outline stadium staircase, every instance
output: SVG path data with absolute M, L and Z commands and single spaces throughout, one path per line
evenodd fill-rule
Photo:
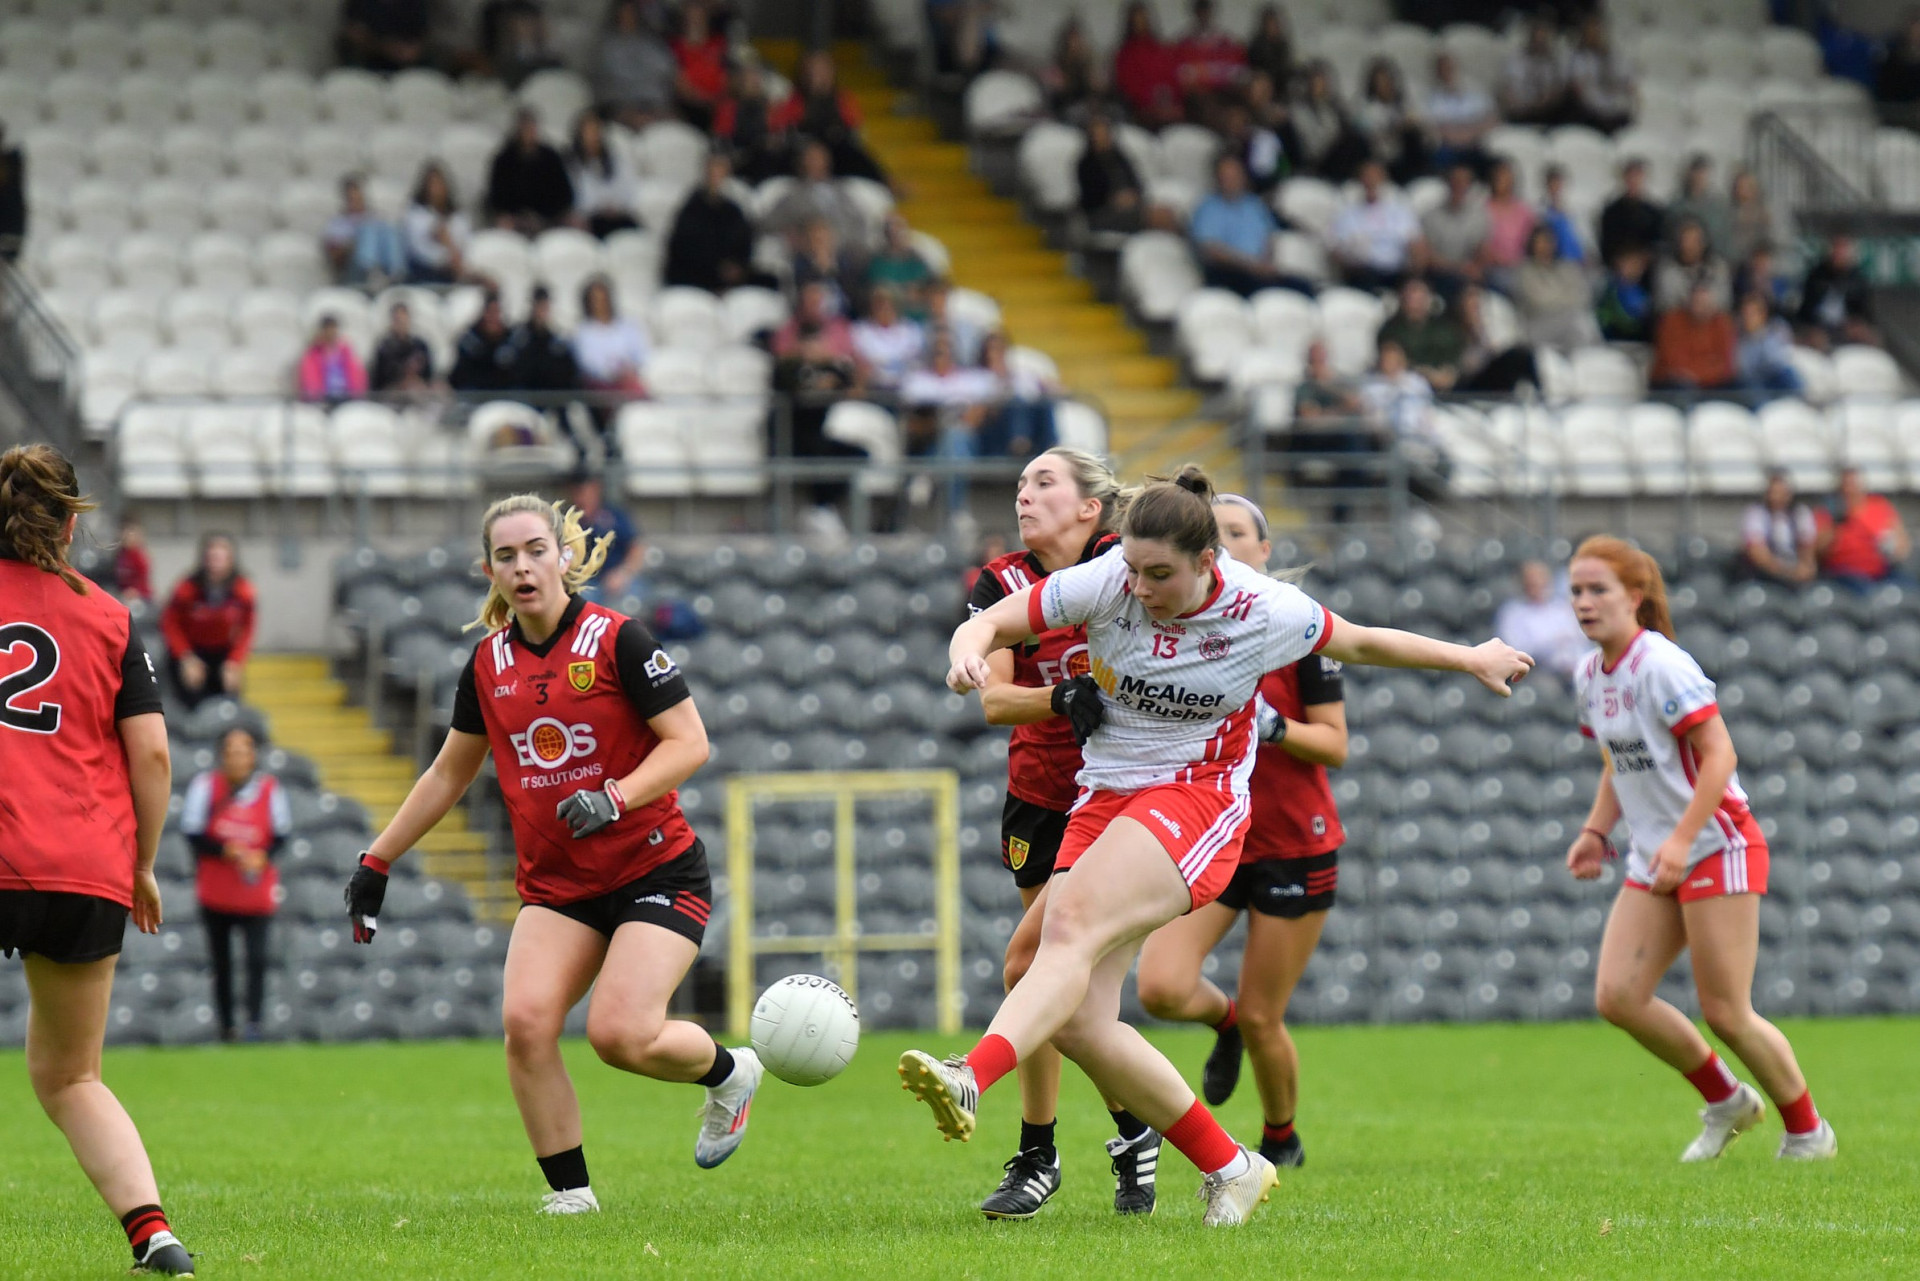
M 966 144 L 942 141 L 934 120 L 914 107 L 913 96 L 894 89 L 860 43 L 839 43 L 833 50 L 841 84 L 860 104 L 865 142 L 900 188 L 899 210 L 915 230 L 932 234 L 950 251 L 954 284 L 987 293 L 998 302 L 1012 341 L 1040 348 L 1054 358 L 1069 389 L 1087 395 L 1107 417 L 1110 451 L 1129 475 L 1198 459 L 1229 480 L 1237 476 L 1241 459 L 1221 423 L 1196 419 L 1202 397 L 1180 384 L 1178 363 L 1149 352 L 1146 340 L 1117 307 L 1098 300 L 1089 282 L 1071 271 L 1066 256 L 1046 246 L 1042 230 L 1025 219 L 1017 203 L 994 195 L 987 182 L 971 172 Z M 758 46 L 769 63 L 791 73 L 801 52 L 797 42 L 761 41 Z
M 325 788 L 363 803 L 376 830 L 392 818 L 418 774 L 413 760 L 395 750 L 391 732 L 375 726 L 368 709 L 349 704 L 347 686 L 331 674 L 329 659 L 318 654 L 262 654 L 249 663 L 248 700 L 266 716 L 274 743 L 312 758 Z M 509 920 L 518 904 L 510 883 L 497 882 L 488 875 L 488 838 L 469 828 L 464 807 L 458 806 L 416 846 L 424 874 L 460 884 L 467 892 L 478 920 Z

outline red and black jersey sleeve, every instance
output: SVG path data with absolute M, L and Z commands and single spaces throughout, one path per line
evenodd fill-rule
M 1302 706 L 1324 705 L 1344 701 L 1344 685 L 1341 663 L 1320 654 L 1314 654 L 1296 663 L 1297 685 Z
M 487 731 L 477 692 L 476 669 L 480 644 L 476 645 L 461 673 L 456 691 L 450 724 L 450 728 L 466 734 L 485 736 Z
M 115 698 L 114 717 L 116 721 L 138 715 L 163 712 L 162 700 L 154 665 L 137 631 L 129 627 L 127 641 L 120 668 L 120 686 Z
M 615 667 L 629 703 L 643 720 L 650 720 L 691 697 L 684 675 L 653 634 L 639 620 L 628 618 L 620 625 L 614 644 Z
M 992 564 L 982 568 L 976 578 L 968 600 L 969 614 L 982 612 L 1009 594 Z

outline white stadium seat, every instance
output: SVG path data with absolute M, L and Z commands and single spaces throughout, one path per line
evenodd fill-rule
M 195 491 L 202 497 L 221 499 L 245 499 L 261 497 L 267 491 L 260 452 L 252 427 L 259 410 L 251 407 L 212 405 L 194 406 L 188 413 L 185 434 L 186 450 L 194 465 Z
M 379 404 L 362 402 L 340 405 L 328 417 L 328 437 L 337 472 L 347 490 L 379 496 L 397 496 L 411 491 L 411 481 L 400 421 L 394 410 Z
M 521 105 L 532 109 L 539 117 L 543 131 L 555 138 L 569 137 L 576 117 L 592 103 L 592 93 L 584 79 L 572 71 L 550 69 L 536 72 L 522 84 L 516 96 Z
M 1128 238 L 1120 254 L 1121 287 L 1148 321 L 1163 323 L 1171 320 L 1183 298 L 1201 285 L 1201 278 L 1183 238 L 1165 232 L 1143 232 Z
M 433 136 L 417 125 L 409 124 L 385 124 L 373 130 L 367 138 L 365 153 L 373 172 L 410 187 L 425 162 L 433 153 Z
M 927 265 L 935 277 L 945 279 L 952 275 L 952 259 L 944 243 L 927 232 L 915 230 L 910 232 L 910 239 L 915 252 Z
M 120 239 L 115 248 L 114 271 L 122 287 L 134 290 L 163 293 L 180 287 L 184 275 L 177 237 L 157 233 L 136 233 Z
M 788 319 L 789 309 L 785 297 L 777 291 L 755 286 L 741 286 L 728 291 L 722 299 L 723 322 L 726 339 L 733 343 L 748 343 L 761 333 L 778 329 Z
M 121 491 L 129 498 L 174 499 L 187 497 L 190 487 L 184 436 L 187 413 L 176 407 L 138 404 L 128 409 L 120 420 L 113 447 L 120 474 Z
M 387 82 L 386 91 L 388 113 L 393 119 L 422 132 L 438 130 L 452 121 L 456 113 L 456 95 L 452 82 L 439 72 L 427 69 L 413 68 L 396 74 Z
M 650 329 L 657 341 L 666 346 L 689 349 L 696 352 L 708 351 L 720 346 L 726 341 L 726 328 L 719 301 L 704 290 L 682 287 L 670 287 L 660 291 L 651 299 Z
M 1740 406 L 1710 401 L 1695 408 L 1689 416 L 1689 436 L 1692 472 L 1695 487 L 1711 494 L 1742 494 L 1758 492 L 1765 484 L 1764 459 L 1753 414 Z
M 261 123 L 287 131 L 301 130 L 316 122 L 320 112 L 318 95 L 312 78 L 294 71 L 278 70 L 267 73 L 254 82 L 252 95 Z
M 227 140 L 225 136 L 205 127 L 189 126 L 171 130 L 161 138 L 160 150 L 168 175 L 176 180 L 205 185 L 219 181 L 227 175 Z
M 293 179 L 297 169 L 295 152 L 286 133 L 275 126 L 260 124 L 243 127 L 229 136 L 228 156 L 236 176 L 267 188 L 277 188 Z
M 250 246 L 245 239 L 223 231 L 210 231 L 194 237 L 187 246 L 190 278 L 200 287 L 234 293 L 250 288 L 253 282 Z
M 142 71 L 153 75 L 170 77 L 180 80 L 198 70 L 201 62 L 201 47 L 199 39 L 192 25 L 179 18 L 149 18 L 141 23 L 135 32 L 133 47 Z
M 125 72 L 131 60 L 127 33 L 120 23 L 104 18 L 74 20 L 67 26 L 65 43 L 68 63 L 77 72 L 100 77 L 115 77 Z
M 477 407 L 468 419 L 468 442 L 476 464 L 494 475 L 521 476 L 546 476 L 571 464 L 572 449 L 558 441 L 546 416 L 518 402 L 492 401 Z
M 49 119 L 67 129 L 93 132 L 105 127 L 113 114 L 115 99 L 111 80 L 83 72 L 68 72 L 57 76 L 48 83 L 43 93 L 44 108 Z
M 151 353 L 142 363 L 140 373 L 140 388 L 143 394 L 160 397 L 181 397 L 203 395 L 211 391 L 210 364 L 205 352 L 165 348 Z
M 706 136 L 685 123 L 677 121 L 661 121 L 650 125 L 639 133 L 633 148 L 635 165 L 642 176 L 667 180 L 689 189 L 703 182 L 709 144 Z
M 0 56 L 8 70 L 44 77 L 46 70 L 61 65 L 64 44 L 60 30 L 53 22 L 15 16 L 0 26 Z
M 763 403 L 755 400 L 722 400 L 700 414 L 696 429 L 688 431 L 686 441 L 697 493 L 713 496 L 747 496 L 763 492 L 767 488 L 766 459 L 767 454 L 766 411 Z
M 477 124 L 454 123 L 441 132 L 435 152 L 450 177 L 457 200 L 474 200 L 483 194 L 493 153 L 499 148 L 500 140 L 493 132 Z
M 1643 491 L 1651 494 L 1671 495 L 1683 492 L 1687 484 L 1686 424 L 1679 411 L 1670 405 L 1649 403 L 1630 407 L 1627 411 L 1626 435 Z
M 1824 59 L 1819 43 L 1804 31 L 1789 26 L 1768 26 L 1759 35 L 1759 59 L 1767 75 L 1790 80 L 1815 81 L 1824 74 Z
M 229 73 L 217 70 L 199 73 L 186 82 L 186 116 L 200 127 L 224 134 L 238 129 L 247 123 L 249 115 L 249 92 L 246 84 Z
M 1759 435 L 1769 462 L 1788 471 L 1797 487 L 1804 491 L 1820 491 L 1829 488 L 1833 480 L 1835 452 L 1826 415 L 1797 399 L 1782 399 L 1765 404 L 1756 415 Z
M 559 295 L 565 295 L 569 306 L 577 308 L 580 288 L 588 278 L 605 270 L 604 253 L 600 242 L 586 233 L 572 228 L 555 228 L 541 234 L 532 244 L 531 257 L 534 273 Z
M 713 394 L 720 397 L 761 396 L 770 388 L 773 370 L 772 357 L 758 348 L 740 344 L 729 344 L 709 354 L 705 368 L 706 385 Z
M 296 291 L 318 288 L 327 284 L 329 273 L 318 243 L 313 236 L 296 231 L 281 231 L 264 236 L 253 248 L 254 275 L 263 285 Z
M 360 169 L 365 150 L 363 144 L 368 133 L 334 123 L 312 125 L 299 136 L 298 145 L 303 171 L 309 176 L 335 185 L 341 177 Z
M 1318 178 L 1296 177 L 1288 180 L 1280 187 L 1275 207 L 1289 223 L 1319 238 L 1325 238 L 1343 203 L 1340 193 L 1332 184 Z
M 987 293 L 964 287 L 954 287 L 949 291 L 947 304 L 949 316 L 953 319 L 970 325 L 980 332 L 985 333 L 1002 328 L 1002 315 L 998 303 Z
M 116 290 L 96 298 L 92 318 L 92 331 L 99 347 L 150 350 L 159 345 L 159 322 L 160 294 L 142 291 Z
M 212 69 L 242 77 L 256 76 L 268 68 L 274 51 L 260 23 L 244 18 L 223 18 L 208 25 L 203 34 L 203 46 L 206 63 Z M 289 34 L 283 29 L 282 38 Z
M 131 201 L 127 190 L 119 184 L 108 180 L 94 179 L 76 184 L 67 195 L 67 224 L 74 232 L 106 238 L 118 236 L 130 229 L 133 221 Z
M 278 187 L 274 195 L 278 224 L 287 231 L 301 233 L 316 239 L 339 205 L 337 180 L 317 178 L 296 178 Z
M 685 442 L 684 413 L 680 407 L 648 402 L 634 402 L 622 406 L 615 420 L 615 435 L 620 445 L 628 492 L 636 497 L 684 497 L 692 492 L 692 474 Z
M 121 126 L 144 136 L 160 135 L 181 122 L 185 108 L 185 75 L 141 71 L 122 77 L 116 87 L 116 112 Z
M 19 133 L 37 124 L 41 118 L 41 95 L 38 83 L 12 71 L 0 71 L 0 119 L 5 119 L 11 132 Z
M 96 176 L 135 186 L 154 175 L 157 159 L 152 138 L 129 128 L 116 126 L 102 130 L 92 138 L 91 169 Z
M 1108 434 L 1105 420 L 1097 409 L 1078 400 L 1064 399 L 1055 404 L 1055 425 L 1056 437 L 1063 446 L 1080 449 L 1098 456 L 1105 456 L 1108 448 Z
M 665 346 L 654 350 L 649 356 L 643 375 L 649 394 L 655 399 L 667 401 L 683 401 L 704 398 L 709 390 L 706 368 L 709 352 L 705 349 L 681 346 Z
M 212 390 L 217 394 L 229 397 L 272 397 L 286 395 L 292 388 L 292 371 L 278 352 L 254 346 L 248 346 L 230 350 L 216 358 L 212 372 Z
M 1327 346 L 1329 360 L 1333 369 L 1348 377 L 1357 376 L 1372 367 L 1376 352 L 1376 334 L 1385 317 L 1385 305 L 1374 295 L 1350 288 L 1336 287 L 1324 291 L 1318 300 L 1322 334 Z
M 1624 430 L 1622 409 L 1617 405 L 1588 403 L 1570 407 L 1560 421 L 1560 450 L 1564 468 L 1562 485 L 1565 491 L 1581 496 L 1612 497 L 1631 493 L 1634 487 L 1628 440 Z
M 897 420 L 891 412 L 879 406 L 860 401 L 842 400 L 830 408 L 823 430 L 828 438 L 866 450 L 869 463 L 856 475 L 855 484 L 860 491 L 870 494 L 893 493 L 899 489 L 904 448 Z
M 1857 344 L 1840 346 L 1833 353 L 1833 362 L 1840 395 L 1844 397 L 1866 396 L 1891 397 L 1899 395 L 1903 387 L 1898 366 L 1884 350 Z
M 1590 346 L 1577 349 L 1571 355 L 1575 395 L 1584 399 L 1603 399 L 1615 401 L 1637 401 L 1645 394 L 1639 369 L 1627 354 L 1615 347 Z
M 1293 290 L 1276 288 L 1258 291 L 1250 301 L 1255 342 L 1260 346 L 1281 348 L 1303 353 L 1320 332 L 1320 312 L 1315 300 Z
M 1022 136 L 1018 150 L 1018 164 L 1026 189 L 1037 206 L 1045 213 L 1063 213 L 1077 206 L 1079 194 L 1075 169 L 1085 146 L 1084 135 L 1078 129 L 1051 121 L 1039 121 Z
M 992 70 L 975 77 L 967 87 L 963 104 L 964 119 L 969 133 L 977 136 L 991 134 L 1013 135 L 1030 118 L 1042 113 L 1044 97 L 1038 85 L 1028 76 L 1014 71 Z
M 1247 302 L 1238 295 L 1222 289 L 1202 288 L 1187 295 L 1178 305 L 1174 323 L 1179 342 L 1196 377 L 1203 382 L 1216 383 L 1225 380 L 1236 356 L 1252 343 L 1252 312 Z
M 257 239 L 274 228 L 277 220 L 272 194 L 246 179 L 228 179 L 216 183 L 205 192 L 204 207 L 209 224 L 215 229 L 230 232 L 249 239 Z
M 105 292 L 113 283 L 113 261 L 103 240 L 93 236 L 76 234 L 55 237 L 48 242 L 43 261 L 44 268 L 58 288 L 88 296 Z
M 269 492 L 301 497 L 314 497 L 332 494 L 336 487 L 326 431 L 326 414 L 314 405 L 283 403 L 263 408 L 255 420 L 255 438 L 264 462 Z

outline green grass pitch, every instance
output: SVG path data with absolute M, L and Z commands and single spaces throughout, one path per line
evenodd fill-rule
M 956 1049 L 930 1036 L 872 1035 L 841 1079 L 809 1091 L 768 1080 L 743 1149 L 717 1171 L 692 1164 L 698 1090 L 629 1078 L 599 1064 L 585 1044 L 569 1044 L 601 1215 L 549 1220 L 533 1213 L 543 1189 L 510 1101 L 499 1047 L 492 1042 L 108 1052 L 107 1076 L 145 1132 L 171 1216 L 208 1277 L 935 1277 L 1466 1277 L 1645 1278 L 1920 1277 L 1920 1023 L 1891 1021 L 1801 1021 L 1787 1027 L 1842 1145 L 1837 1162 L 1789 1166 L 1775 1161 L 1777 1117 L 1707 1167 L 1679 1166 L 1697 1102 L 1686 1085 L 1611 1028 L 1577 1025 L 1306 1029 L 1300 1033 L 1307 1099 L 1300 1121 L 1309 1159 L 1242 1230 L 1202 1229 L 1197 1174 L 1168 1148 L 1154 1219 L 1115 1221 L 1104 1151 L 1108 1122 L 1092 1089 L 1069 1070 L 1062 1120 L 1064 1190 L 1034 1222 L 989 1224 L 975 1210 L 1016 1137 L 1018 1099 L 1011 1082 L 991 1093 L 973 1143 L 946 1145 L 893 1075 L 901 1048 Z M 19 1053 L 0 1057 L 0 1277 L 117 1277 L 130 1262 L 122 1238 L 32 1099 Z M 1183 1031 L 1154 1035 L 1195 1080 L 1210 1035 Z M 1222 1118 L 1242 1138 L 1257 1134 L 1258 1107 L 1248 1078 Z

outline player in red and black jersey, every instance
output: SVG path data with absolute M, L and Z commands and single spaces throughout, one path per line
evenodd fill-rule
M 73 468 L 56 450 L 38 444 L 0 454 L 0 779 L 0 955 L 22 954 L 30 999 L 26 1060 L 34 1093 L 110 1209 L 121 1219 L 138 1266 L 159 1274 L 192 1275 L 194 1262 L 169 1229 L 148 1157 L 134 1124 L 101 1078 L 102 1049 L 116 963 L 129 914 L 141 932 L 157 933 L 163 918 L 159 891 L 152 869 L 169 803 L 171 774 L 165 725 L 154 669 L 122 603 L 86 583 L 67 563 L 77 517 L 93 505 L 81 498 Z
M 988 660 L 993 680 L 982 691 L 982 708 L 989 724 L 1012 726 L 1002 827 L 1002 857 L 1028 910 L 1008 947 L 1004 980 L 1008 989 L 1023 975 L 1037 945 L 1044 908 L 1036 908 L 1054 871 L 1055 857 L 1079 789 L 1075 779 L 1083 761 L 1072 723 L 1055 699 L 1066 700 L 1073 681 L 1091 671 L 1084 626 L 1049 630 L 1026 644 L 997 652 Z M 1038 455 L 1021 473 L 1016 496 L 1016 516 L 1025 549 L 999 556 L 984 566 L 970 594 L 969 610 L 976 613 L 1041 581 L 1052 571 L 1092 559 L 1115 543 L 1110 531 L 1116 512 L 1119 489 L 1107 465 L 1083 451 L 1061 448 Z M 1062 1057 L 1048 1045 L 1019 1066 L 1023 1121 L 1020 1144 L 998 1188 L 980 1206 L 990 1218 L 1031 1218 L 1059 1187 L 1061 1170 L 1054 1136 Z M 1112 1109 L 1120 1137 L 1110 1145 L 1117 1175 L 1116 1210 L 1146 1212 L 1153 1204 L 1157 1136 L 1123 1109 Z
M 1265 1118 L 1260 1154 L 1276 1166 L 1301 1165 L 1305 1158 L 1293 1124 L 1298 1093 L 1298 1056 L 1283 1019 L 1291 995 L 1315 949 L 1337 890 L 1337 851 L 1345 839 L 1326 772 L 1344 765 L 1349 744 L 1339 663 L 1318 653 L 1265 676 L 1259 686 L 1261 746 L 1250 782 L 1252 817 L 1240 863 L 1229 886 L 1213 903 L 1159 929 L 1142 946 L 1137 985 L 1142 1004 L 1155 1018 L 1210 1024 L 1218 1035 L 1203 1072 L 1203 1094 L 1209 1104 L 1224 1103 L 1238 1083 L 1243 1045 L 1251 1060 Z M 1214 506 L 1222 544 L 1236 560 L 1264 568 L 1272 554 L 1265 516 L 1255 504 L 1239 495 L 1219 495 Z M 1250 924 L 1235 1000 L 1201 974 L 1202 963 L 1245 910 Z
M 390 865 L 450 811 L 491 753 L 514 833 L 520 910 L 506 958 L 503 1012 L 510 1083 L 538 1161 L 551 1187 L 542 1211 L 575 1214 L 599 1209 L 588 1181 L 578 1104 L 557 1044 L 569 1010 L 592 988 L 587 1035 L 603 1062 L 637 1074 L 707 1087 L 707 1107 L 694 1156 L 703 1168 L 719 1165 L 740 1145 L 763 1069 L 751 1049 L 727 1050 L 696 1024 L 667 1018 L 668 1001 L 698 955 L 713 898 L 705 851 L 677 805 L 677 790 L 709 757 L 706 731 L 678 666 L 642 624 L 577 595 L 604 562 L 609 538 L 588 546 L 578 512 L 524 494 L 494 503 L 483 522 L 484 569 L 491 587 L 478 624 L 488 628 L 460 682 L 450 731 L 439 755 L 362 858 L 346 895 L 357 942 L 372 942 Z

